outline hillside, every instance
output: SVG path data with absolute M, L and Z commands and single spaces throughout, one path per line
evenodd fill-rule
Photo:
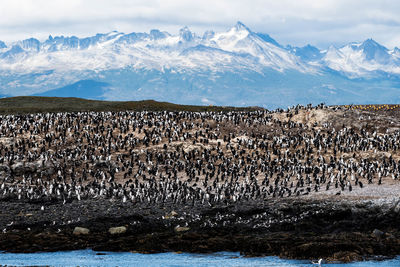
M 67 97 L 69 98 L 59 97 L 50 97 L 28 96 L 20 96 L 16 97 L 4 98 L 0 99 L 0 114 L 22 114 L 31 113 L 54 112 L 68 112 L 91 111 L 121 111 L 128 110 L 141 111 L 145 110 L 152 111 L 229 111 L 254 110 L 260 108 L 254 107 L 243 108 L 233 107 L 211 106 L 180 105 L 166 102 L 158 102 L 153 100 L 133 101 L 110 101 L 90 100 L 79 98 Z

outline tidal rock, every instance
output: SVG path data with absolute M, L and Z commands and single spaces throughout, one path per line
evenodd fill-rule
M 109 228 L 108 232 L 112 235 L 121 234 L 125 233 L 127 230 L 128 229 L 124 226 L 119 226 L 121 227 L 113 227 Z
M 358 253 L 354 252 L 345 251 L 341 251 L 336 253 L 333 255 L 332 261 L 337 261 L 347 263 L 354 261 L 358 261 L 362 260 L 362 258 Z
M 75 235 L 88 235 L 90 232 L 90 230 L 86 228 L 82 227 L 75 227 L 73 233 Z

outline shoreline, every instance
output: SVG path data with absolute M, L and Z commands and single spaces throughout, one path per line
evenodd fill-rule
M 164 254 L 165 255 L 181 255 L 197 257 L 197 256 L 204 257 L 226 257 L 229 259 L 258 259 L 262 260 L 264 259 L 268 260 L 271 258 L 275 258 L 281 261 L 294 261 L 303 264 L 317 264 L 318 259 L 303 259 L 285 258 L 277 256 L 270 255 L 266 256 L 261 255 L 259 256 L 245 255 L 239 252 L 233 251 L 200 252 L 167 251 L 163 252 L 149 252 L 127 251 L 96 251 L 90 248 L 85 249 L 73 250 L 49 251 L 25 252 L 8 252 L 0 251 L 0 255 L 7 255 L 5 256 L 13 255 L 17 257 L 20 255 L 31 255 L 59 253 L 73 253 L 88 252 L 95 256 L 101 257 L 105 256 L 116 255 L 113 253 L 120 253 L 124 254 L 128 253 L 134 255 L 139 255 L 145 257 L 146 255 L 155 256 Z M 349 264 L 354 263 L 369 262 L 384 263 L 388 261 L 396 260 L 400 260 L 400 255 L 392 256 L 377 256 L 372 255 L 370 256 L 365 256 L 362 260 L 358 261 L 349 261 L 345 262 L 337 261 L 330 261 L 322 260 L 321 267 L 324 264 Z
M 11 217 L 19 209 L 19 220 L 8 226 L 6 232 L 0 235 L 0 251 L 25 253 L 92 249 L 96 251 L 154 253 L 167 252 L 209 253 L 222 251 L 239 252 L 243 255 L 252 257 L 267 256 L 277 256 L 288 259 L 313 260 L 321 258 L 328 262 L 346 262 L 392 258 L 400 255 L 400 232 L 397 227 L 400 205 L 396 202 L 380 203 L 376 201 L 360 201 L 335 199 L 315 200 L 304 198 L 288 199 L 238 203 L 211 207 L 198 206 L 190 207 L 179 205 L 153 205 L 125 203 L 117 201 L 85 201 L 50 205 L 44 211 L 40 210 L 41 203 L 32 204 L 21 202 L 1 202 L 1 208 L 9 208 Z M 266 221 L 265 216 L 272 218 L 269 225 L 261 225 L 259 221 Z M 76 231 L 76 227 L 89 229 L 88 233 Z M 112 227 L 120 227 L 120 232 L 110 233 Z M 7 219 L 3 213 L 0 220 L 2 226 Z M 21 207 L 28 209 L 30 213 L 23 214 Z
M 13 266 L 18 263 L 27 266 L 46 266 L 50 257 L 53 265 L 62 266 L 66 265 L 103 266 L 122 266 L 129 262 L 136 264 L 138 266 L 162 266 L 166 264 L 177 266 L 200 266 L 209 265 L 216 266 L 220 265 L 241 266 L 276 266 L 285 265 L 295 266 L 300 265 L 305 266 L 309 266 L 317 261 L 283 259 L 275 256 L 267 257 L 247 257 L 235 252 L 220 252 L 208 254 L 171 252 L 151 254 L 146 254 L 127 252 L 98 252 L 88 249 L 84 250 L 53 252 L 36 253 L 24 254 L 0 254 L 0 261 L 7 266 Z M 346 266 L 358 266 L 363 265 L 372 267 L 377 265 L 396 266 L 400 263 L 400 256 L 392 259 L 387 259 L 380 261 L 373 259 L 362 262 L 347 263 Z M 326 266 L 324 261 L 321 266 Z M 338 264 L 337 261 L 332 264 Z

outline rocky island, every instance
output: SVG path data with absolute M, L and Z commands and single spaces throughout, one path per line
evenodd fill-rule
M 382 259 L 400 254 L 400 181 L 400 105 L 338 106 L 321 106 L 299 106 L 271 111 L 257 108 L 238 110 L 223 109 L 154 111 L 150 110 L 77 111 L 6 114 L 0 116 L 0 250 L 7 252 L 28 252 L 70 250 L 89 248 L 99 251 L 131 251 L 150 253 L 171 251 L 194 252 L 238 251 L 249 256 L 275 255 L 287 258 L 348 262 L 373 258 Z

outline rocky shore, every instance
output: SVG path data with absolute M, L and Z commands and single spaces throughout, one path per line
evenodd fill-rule
M 271 199 L 263 201 L 211 206 L 196 205 L 192 206 L 175 205 L 171 203 L 159 204 L 144 203 L 135 205 L 112 200 L 102 201 L 90 200 L 67 203 L 45 203 L 41 202 L 5 201 L 0 202 L 1 213 L 0 222 L 3 231 L 0 235 L 0 250 L 7 252 L 27 252 L 73 250 L 89 248 L 100 251 L 134 251 L 144 253 L 152 253 L 174 251 L 206 253 L 220 251 L 238 251 L 247 256 L 263 256 L 276 255 L 284 258 L 305 259 L 317 259 L 322 258 L 327 261 L 349 262 L 375 258 L 393 257 L 400 254 L 400 234 L 398 222 L 400 221 L 400 205 L 397 199 L 342 199 L 336 196 L 319 200 L 305 197 L 301 198 Z

